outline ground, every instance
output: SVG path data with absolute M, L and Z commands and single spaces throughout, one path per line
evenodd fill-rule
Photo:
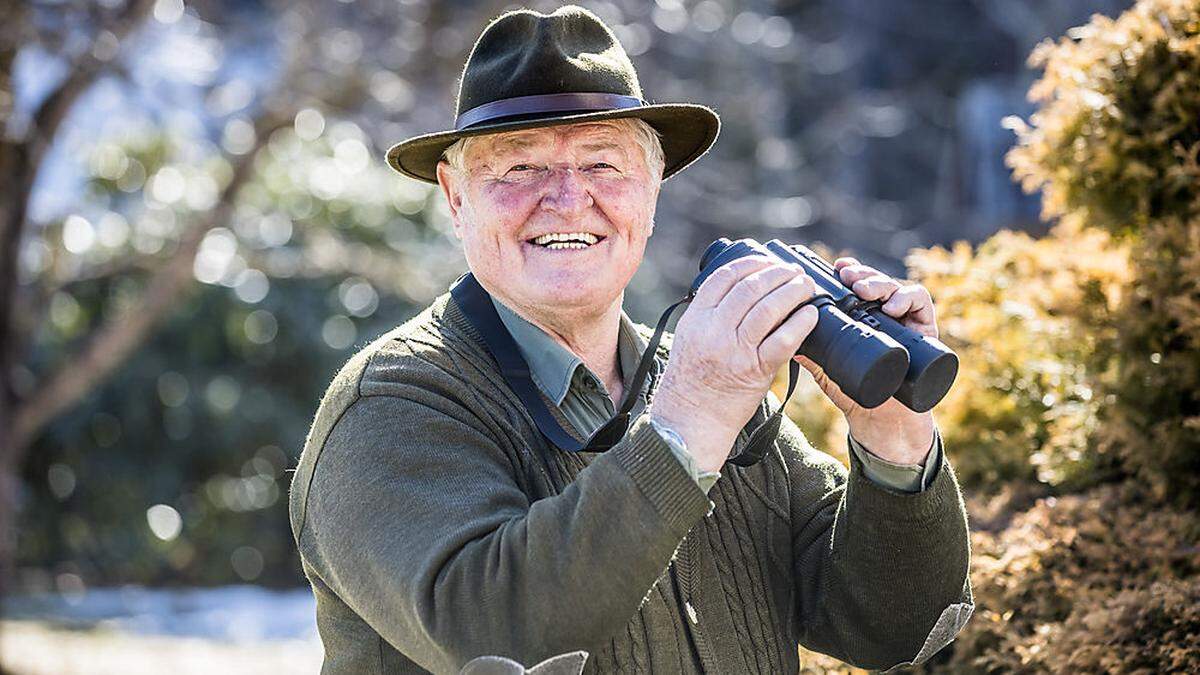
M 220 673 L 226 675 L 273 673 L 305 674 L 319 672 L 322 656 L 321 644 L 316 640 L 273 640 L 247 644 L 238 644 L 210 639 L 156 635 L 141 635 L 101 628 L 74 630 L 36 621 L 2 621 L 0 625 L 0 671 L 14 675 L 160 675 L 164 673 L 183 675 Z

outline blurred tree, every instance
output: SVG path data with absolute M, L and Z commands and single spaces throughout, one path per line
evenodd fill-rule
M 20 395 L 12 380 L 23 347 L 28 345 L 32 327 L 18 305 L 21 301 L 17 270 L 20 248 L 27 224 L 28 203 L 43 160 L 71 107 L 112 61 L 114 48 L 147 16 L 153 3 L 148 0 L 135 0 L 116 12 L 100 12 L 88 49 L 77 48 L 66 54 L 69 75 L 45 98 L 28 120 L 15 120 L 14 67 L 18 54 L 28 41 L 39 40 L 49 46 L 66 41 L 66 32 L 41 35 L 29 21 L 37 9 L 21 1 L 4 2 L 5 24 L 0 36 L 0 125 L 6 133 L 0 141 L 0 170 L 10 181 L 0 196 L 0 373 L 4 374 L 0 391 L 0 579 L 11 579 L 9 564 L 13 555 L 14 539 L 12 518 L 16 511 L 17 470 L 33 435 L 48 418 L 78 398 L 79 384 L 71 385 L 66 375 L 51 383 L 51 390 L 63 391 L 56 397 Z M 108 361 L 105 351 L 122 357 L 120 345 L 92 350 L 91 360 Z
M 88 398 L 150 342 L 163 322 L 192 306 L 198 288 L 227 286 L 243 305 L 261 302 L 273 278 L 346 279 L 338 289 L 342 311 L 323 323 L 316 335 L 342 352 L 355 342 L 354 317 L 371 315 L 380 304 L 378 287 L 391 297 L 427 299 L 443 280 L 420 265 L 407 269 L 404 262 L 446 245 L 444 226 L 425 239 L 431 191 L 397 179 L 371 158 L 382 151 L 352 119 L 413 105 L 409 82 L 389 66 L 407 58 L 408 46 L 395 39 L 438 13 L 427 6 L 400 13 L 380 4 L 371 11 L 315 2 L 259 5 L 133 0 L 119 6 L 9 3 L 0 49 L 4 140 L 0 147 L 0 167 L 15 187 L 0 195 L 0 444 L 0 578 L 7 579 L 14 550 L 19 467 L 50 423 Z M 104 83 L 125 85 L 129 97 L 159 98 L 159 120 L 98 142 L 66 139 L 67 120 L 81 120 L 80 103 Z M 68 213 L 37 222 L 29 214 L 53 150 L 65 147 L 75 151 L 62 154 L 90 173 L 86 188 L 67 202 Z M 234 358 L 254 360 L 245 350 L 271 341 L 283 322 L 266 310 L 248 312 L 222 302 L 213 313 L 221 326 L 236 319 L 237 339 L 226 343 Z M 48 60 L 65 75 L 26 112 L 20 106 L 19 58 Z M 187 85 L 145 93 L 140 82 L 162 57 Z M 310 392 L 297 406 L 307 412 L 288 424 L 301 439 L 314 395 L 334 362 L 290 393 Z M 89 436 L 97 440 L 119 436 L 120 420 L 105 411 L 94 413 Z M 237 381 L 216 379 L 206 389 L 208 403 L 236 400 Z M 281 473 L 290 462 L 271 438 L 262 438 L 268 457 L 262 471 Z M 180 130 L 179 119 L 202 112 L 198 131 Z M 37 462 L 61 480 L 67 465 Z M 174 385 L 159 378 L 158 389 L 165 404 Z M 253 25 L 275 13 L 267 31 L 244 28 Z M 218 26 L 235 28 L 220 41 L 211 36 Z M 116 523 L 145 510 L 133 504 Z M 152 425 L 171 434 L 169 418 Z M 141 359 L 160 367 L 149 352 Z

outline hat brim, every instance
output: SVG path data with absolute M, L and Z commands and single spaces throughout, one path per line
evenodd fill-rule
M 664 156 L 663 180 L 677 173 L 702 156 L 716 140 L 720 127 L 719 117 L 711 108 L 695 104 L 652 104 L 637 107 L 578 113 L 556 113 L 550 116 L 511 120 L 481 125 L 464 130 L 453 130 L 416 136 L 393 145 L 387 153 L 387 162 L 394 169 L 402 174 L 427 183 L 437 184 L 436 167 L 446 149 L 460 138 L 527 129 L 623 118 L 643 119 L 660 133 Z

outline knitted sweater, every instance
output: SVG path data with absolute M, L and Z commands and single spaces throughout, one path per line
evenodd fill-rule
M 580 648 L 590 653 L 585 672 L 797 672 L 797 643 L 868 669 L 926 659 L 952 639 L 970 615 L 969 543 L 963 503 L 948 459 L 927 491 L 898 493 L 868 481 L 854 459 L 850 471 L 809 445 L 794 424 L 786 421 L 770 455 L 753 467 L 724 466 L 722 479 L 705 495 L 642 415 L 622 441 L 605 453 L 565 453 L 546 443 L 455 302 L 445 294 L 418 316 L 369 345 L 344 365 L 322 400 L 293 479 L 289 515 L 306 574 L 316 595 L 318 628 L 325 648 L 324 673 L 454 673 L 477 655 L 500 655 L 528 664 Z M 767 401 L 746 427 L 752 429 L 778 401 Z M 550 411 L 570 428 L 549 399 Z M 669 340 L 658 356 L 668 358 Z

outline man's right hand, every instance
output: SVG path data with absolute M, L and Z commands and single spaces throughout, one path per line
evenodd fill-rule
M 668 365 L 650 407 L 651 419 L 679 433 L 702 471 L 719 471 L 730 453 L 739 430 L 749 421 L 767 392 L 776 372 L 793 356 L 817 323 L 817 309 L 809 305 L 789 316 L 796 307 L 814 296 L 814 284 L 801 267 L 759 255 L 734 260 L 715 271 L 706 279 L 677 325 Z

